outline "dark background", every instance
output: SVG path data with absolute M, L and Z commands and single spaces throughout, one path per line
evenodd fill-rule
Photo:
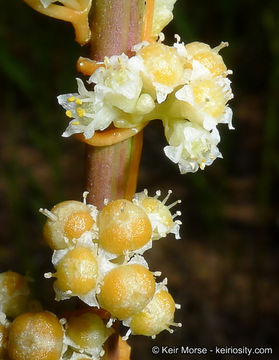
M 170 187 L 174 192 L 173 199 L 182 198 L 181 209 L 183 213 L 182 240 L 177 241 L 171 237 L 155 243 L 153 249 L 146 254 L 152 270 L 161 270 L 169 280 L 169 289 L 183 309 L 176 312 L 176 320 L 184 323 L 173 335 L 164 332 L 154 340 L 142 337 L 133 337 L 130 341 L 133 345 L 132 359 L 245 359 L 246 356 L 204 355 L 200 356 L 152 355 L 151 350 L 152 345 L 187 346 L 236 346 L 273 347 L 273 355 L 249 358 L 279 359 L 276 343 L 278 339 L 278 229 L 279 223 L 278 200 L 278 183 L 279 163 L 278 159 L 279 47 L 279 1 L 236 0 L 216 1 L 178 1 L 175 8 L 175 20 L 168 26 L 167 39 L 171 44 L 173 33 L 180 34 L 184 42 L 203 41 L 214 47 L 222 41 L 229 41 L 230 47 L 221 51 L 227 67 L 234 71 L 232 88 L 236 97 L 231 103 L 236 131 L 229 131 L 225 125 L 219 127 L 222 139 L 220 146 L 224 159 L 217 159 L 211 167 L 194 174 L 180 175 L 176 166 L 165 157 L 162 150 L 165 143 L 161 123 L 154 122 L 146 128 L 138 191 L 148 187 L 152 195 L 158 188 L 166 192 Z M 56 102 L 56 95 L 76 90 L 75 62 L 80 54 L 86 55 L 88 48 L 81 49 L 75 44 L 72 26 L 36 13 L 22 2 L 15 0 L 1 4 L 0 21 L 0 125 L 1 166 L 0 189 L 0 271 L 12 269 L 23 274 L 27 273 L 35 280 L 32 284 L 33 291 L 45 308 L 59 313 L 67 306 L 66 302 L 55 304 L 50 281 L 43 279 L 42 273 L 52 270 L 50 250 L 43 243 L 40 232 L 45 219 L 38 212 L 39 207 L 50 207 L 62 200 L 82 198 L 83 146 L 72 139 L 62 139 L 60 135 L 66 126 L 67 120 Z

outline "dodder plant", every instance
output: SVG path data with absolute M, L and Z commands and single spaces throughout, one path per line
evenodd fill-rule
M 173 46 L 165 46 L 162 30 L 172 18 L 172 12 L 175 0 L 138 1 L 134 0 L 96 0 L 91 9 L 91 0 L 24 0 L 34 9 L 47 15 L 71 22 L 74 27 L 77 41 L 82 45 L 91 43 L 91 58 L 78 58 L 77 69 L 88 78 L 87 85 L 77 77 L 77 91 L 58 96 L 58 100 L 70 121 L 62 137 L 74 136 L 86 144 L 86 189 L 82 202 L 73 200 L 61 202 L 50 210 L 39 209 L 47 218 L 43 231 L 45 240 L 53 251 L 52 261 L 55 271 L 46 273 L 44 278 L 55 278 L 54 287 L 57 301 L 78 297 L 85 304 L 84 308 L 75 310 L 59 319 L 54 314 L 43 310 L 37 301 L 31 299 L 27 278 L 12 272 L 0 274 L 0 358 L 13 360 L 104 359 L 129 359 L 130 349 L 126 342 L 130 334 L 154 337 L 164 330 L 173 331 L 172 326 L 182 326 L 174 321 L 175 309 L 180 307 L 173 299 L 167 288 L 167 279 L 157 281 L 161 271 L 151 271 L 144 257 L 144 252 L 152 248 L 153 242 L 171 233 L 178 239 L 181 221 L 174 218 L 181 215 L 180 210 L 172 214 L 171 209 L 181 201 L 168 204 L 171 190 L 163 199 L 159 190 L 151 197 L 146 190 L 135 194 L 142 143 L 142 129 L 153 119 L 161 119 L 168 144 L 164 149 L 165 156 L 178 165 L 181 173 L 194 172 L 211 164 L 218 157 L 222 156 L 217 147 L 220 137 L 217 127 L 221 122 L 232 128 L 232 112 L 227 103 L 233 97 L 228 76 L 232 72 L 226 68 L 219 51 L 228 44 L 223 42 L 215 48 L 203 43 L 195 42 L 185 45 L 177 34 Z M 128 328 L 125 336 L 121 339 L 118 334 L 119 321 Z

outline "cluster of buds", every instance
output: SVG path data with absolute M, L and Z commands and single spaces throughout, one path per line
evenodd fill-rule
M 151 272 L 143 256 L 144 252 L 152 247 L 152 242 L 172 233 L 179 239 L 179 227 L 181 222 L 175 219 L 180 213 L 171 214 L 170 209 L 181 201 L 167 205 L 171 190 L 163 200 L 158 200 L 161 194 L 158 190 L 153 198 L 149 196 L 145 189 L 143 193 L 137 193 L 131 201 L 121 199 L 109 202 L 105 201 L 103 209 L 99 212 L 94 205 L 86 204 L 86 191 L 83 202 L 73 201 L 66 201 L 55 205 L 51 211 L 44 209 L 39 210 L 48 218 L 44 227 L 44 238 L 53 250 L 52 262 L 56 270 L 54 273 L 45 273 L 46 278 L 55 278 L 54 287 L 56 295 L 56 300 L 64 300 L 76 296 L 89 306 L 105 309 L 111 316 L 106 327 L 110 327 L 116 319 L 122 321 L 129 329 L 124 340 L 128 337 L 130 333 L 138 335 L 155 336 L 165 329 L 171 331 L 170 326 L 181 326 L 174 322 L 174 316 L 175 308 L 179 308 L 168 291 L 166 279 L 156 284 L 156 277 L 161 275 L 159 271 Z
M 27 278 L 15 272 L 9 271 L 0 274 L 0 360 L 72 360 L 99 359 L 106 354 L 106 340 L 115 332 L 113 328 L 106 326 L 109 318 L 109 314 L 103 311 L 89 308 L 72 312 L 59 320 L 56 315 L 48 311 L 43 311 L 39 302 L 31 298 Z M 129 351 L 128 345 L 119 338 L 123 353 L 128 355 Z
M 67 137 L 73 134 L 82 133 L 85 141 L 94 136 L 95 131 L 103 131 L 112 125 L 117 128 L 131 128 L 136 133 L 151 120 L 162 119 L 168 144 L 164 149 L 165 154 L 169 159 L 178 164 L 181 173 L 194 172 L 211 164 L 218 157 L 222 156 L 217 146 L 220 141 L 220 136 L 216 126 L 221 123 L 226 123 L 232 130 L 232 112 L 227 103 L 233 96 L 230 85 L 230 81 L 227 77 L 230 73 L 218 52 L 229 44 L 223 42 L 215 48 L 203 43 L 195 42 L 185 45 L 176 34 L 176 41 L 172 47 L 163 44 L 164 35 L 160 34 L 158 42 L 149 42 L 145 41 L 132 47 L 135 56 L 129 57 L 124 54 L 118 56 L 106 57 L 102 63 L 97 63 L 98 67 L 89 78 L 87 82 L 94 86 L 91 90 L 87 90 L 82 80 L 77 78 L 78 92 L 58 96 L 58 102 L 66 110 L 66 114 L 71 120 L 63 135 Z

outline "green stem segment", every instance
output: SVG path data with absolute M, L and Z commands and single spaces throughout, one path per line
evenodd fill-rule
M 86 168 L 85 187 L 89 191 L 88 202 L 92 203 L 100 209 L 104 206 L 104 199 L 113 200 L 121 198 L 131 198 L 136 189 L 137 179 L 142 143 L 142 132 L 133 137 L 116 144 L 103 147 L 95 147 L 86 145 Z M 93 7 L 91 51 L 91 58 L 98 61 L 103 61 L 105 56 L 119 55 L 124 52 L 127 54 L 131 53 L 131 47 L 135 44 L 141 41 L 142 22 L 144 6 L 144 0 L 96 0 Z

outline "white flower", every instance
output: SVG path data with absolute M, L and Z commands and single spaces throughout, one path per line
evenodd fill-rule
M 105 58 L 104 66 L 97 69 L 89 79 L 88 83 L 96 83 L 94 91 L 102 97 L 108 103 L 128 113 L 134 112 L 138 100 L 142 89 L 142 81 L 140 71 L 142 68 L 142 60 L 136 56 L 129 58 L 124 54 L 117 56 L 113 56 L 109 58 Z
M 210 132 L 204 129 L 197 124 L 181 120 L 170 120 L 168 124 L 165 127 L 165 135 L 170 145 L 164 148 L 164 152 L 169 159 L 178 165 L 181 173 L 183 174 L 189 172 L 196 172 L 199 168 L 203 170 L 206 166 L 211 165 L 214 160 L 218 157 L 223 157 L 216 146 L 219 142 L 220 138 L 218 130 L 215 128 Z
M 91 138 L 94 134 L 96 130 L 104 130 L 118 117 L 118 111 L 113 106 L 104 103 L 103 99 L 96 93 L 92 91 L 88 91 L 85 87 L 81 79 L 77 79 L 78 87 L 78 93 L 73 93 L 61 95 L 58 96 L 58 102 L 66 111 L 66 115 L 71 118 L 74 118 L 70 122 L 68 127 L 62 135 L 64 137 L 68 137 L 76 133 L 83 133 L 86 139 Z
M 229 128 L 233 129 L 231 121 L 232 119 L 232 110 L 225 104 L 233 97 L 230 85 L 230 80 L 221 76 L 213 77 L 209 70 L 199 62 L 194 59 L 192 64 L 193 68 L 188 84 L 185 85 L 175 93 L 175 97 L 184 103 L 181 105 L 183 116 L 186 119 L 199 124 L 209 131 L 215 128 L 218 123 L 225 123 L 229 124 Z
M 173 191 L 169 190 L 167 196 L 162 200 L 157 199 L 161 196 L 161 191 L 159 190 L 156 191 L 156 195 L 153 197 L 148 196 L 148 192 L 146 188 L 142 193 L 136 193 L 133 199 L 134 203 L 142 207 L 146 212 L 148 216 L 152 226 L 152 240 L 157 240 L 163 237 L 166 237 L 168 233 L 173 233 L 176 239 L 180 239 L 179 231 L 181 223 L 181 220 L 174 220 L 176 217 L 181 215 L 181 211 L 176 211 L 172 216 L 170 209 L 182 201 L 178 200 L 168 205 L 166 204 L 170 195 Z

